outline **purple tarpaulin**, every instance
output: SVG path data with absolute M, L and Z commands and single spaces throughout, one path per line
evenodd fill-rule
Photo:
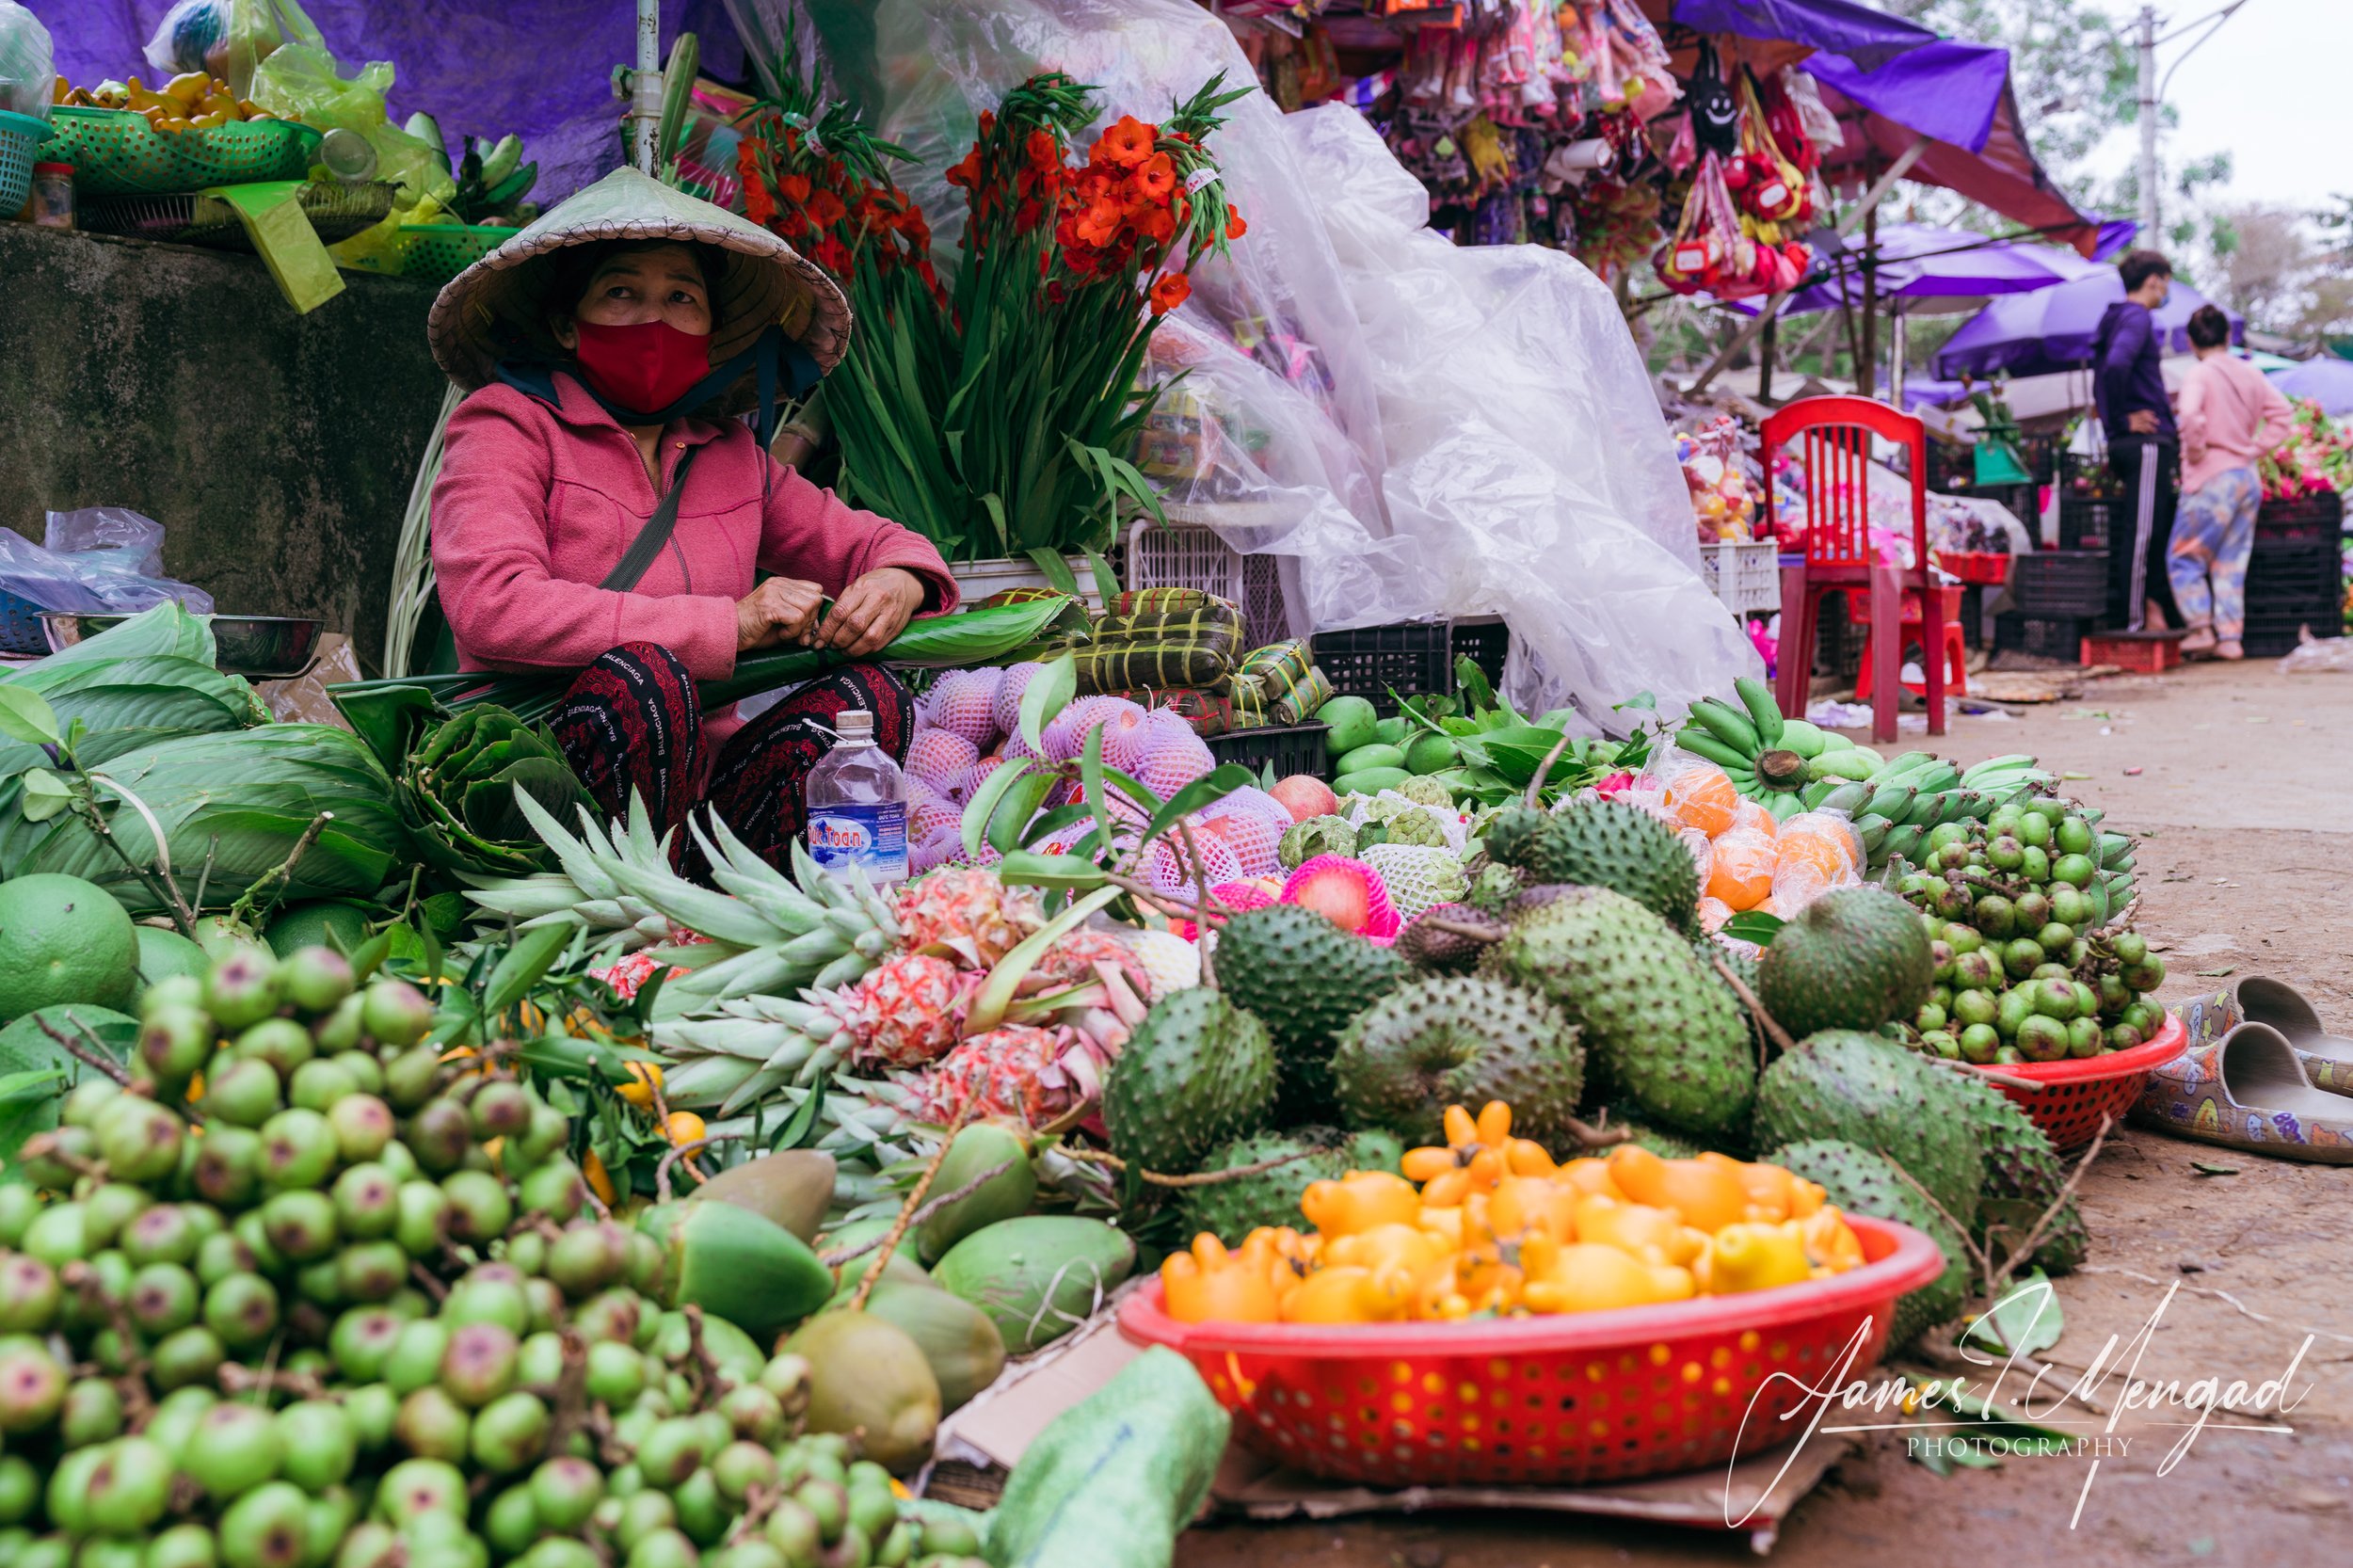
M 2332 418 L 2353 412 L 2353 362 L 2330 357 L 2323 357 L 2269 374 L 2272 383 L 2285 395 L 2313 400 Z
M 1921 224 L 1887 224 L 1879 229 L 1875 295 L 1881 301 L 1978 298 L 2032 292 L 2108 270 L 2067 248 L 2032 240 L 1992 240 L 1971 232 Z M 1857 260 L 1825 255 L 1819 265 L 1833 270 L 1832 276 L 1792 294 L 1782 313 L 1798 314 L 1861 305 L 1864 292 Z M 1756 306 L 1742 301 L 1731 308 L 1753 314 Z M 1850 239 L 1851 255 L 1859 255 L 1862 242 Z
M 308 0 L 304 7 L 348 73 L 372 59 L 392 61 L 397 77 L 390 101 L 395 124 L 420 109 L 435 116 L 446 136 L 520 135 L 541 175 L 533 198 L 548 203 L 598 178 L 623 161 L 617 119 L 623 108 L 609 88 L 612 68 L 633 58 L 633 6 L 624 0 Z M 152 72 L 141 53 L 172 0 L 31 0 L 55 40 L 57 69 L 79 86 Z M 664 49 L 680 29 L 696 32 L 714 69 L 727 70 L 741 55 L 721 0 L 664 0 Z
M 1728 32 L 1753 39 L 1785 40 L 1847 57 L 1867 70 L 1876 69 L 1893 57 L 1936 41 L 1938 35 L 1854 0 L 1673 0 L 1672 19 L 1699 32 Z
M 2034 294 L 1997 298 L 1961 327 L 1931 360 L 1939 377 L 1987 376 L 2001 371 L 2020 377 L 2080 368 L 2091 362 L 2100 322 L 2108 305 L 2123 299 L 2121 277 L 2110 269 L 2101 274 Z M 2178 279 L 2173 281 L 2167 305 L 2154 314 L 2167 352 L 2187 352 L 2187 318 L 2208 300 Z M 2244 317 L 2226 308 L 2235 342 L 2244 338 Z

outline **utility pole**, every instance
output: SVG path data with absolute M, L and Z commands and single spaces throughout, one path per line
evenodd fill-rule
M 2156 58 L 2158 17 L 2153 6 L 2143 6 L 2137 21 L 2138 107 L 2139 153 L 2137 174 L 2139 232 L 2137 243 L 2145 248 L 2159 244 L 2158 143 L 2160 92 Z

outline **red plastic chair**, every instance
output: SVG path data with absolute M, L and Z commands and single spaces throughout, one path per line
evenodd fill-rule
M 1964 588 L 1961 584 L 1940 584 L 1929 600 L 1939 617 L 1933 628 L 1922 625 L 1919 596 L 1908 590 L 1904 597 L 1900 636 L 1906 651 L 1915 644 L 1922 649 L 1923 667 L 1931 656 L 1943 659 L 1946 692 L 1953 696 L 1966 696 L 1966 648 L 1961 617 Z M 1876 648 L 1866 637 L 1856 692 L 1857 702 L 1869 702 L 1872 698 Z M 1915 695 L 1925 695 L 1925 683 L 1906 680 L 1903 687 Z M 1864 595 L 1849 593 L 1849 615 Z
M 1804 472 L 1807 527 L 1803 563 L 1785 568 L 1777 699 L 1785 716 L 1802 717 L 1808 702 L 1821 600 L 1833 593 L 1864 590 L 1870 600 L 1874 740 L 1895 741 L 1903 615 L 1909 598 L 1915 616 L 1933 600 L 1926 522 L 1925 432 L 1921 420 L 1871 399 L 1833 395 L 1798 400 L 1769 416 L 1762 427 L 1767 490 L 1765 515 L 1773 515 L 1774 463 L 1784 447 L 1795 440 Z M 1869 543 L 1868 477 L 1872 436 L 1909 447 L 1914 565 L 1908 572 L 1880 563 Z M 1945 731 L 1945 660 L 1929 657 L 1923 660 L 1929 734 Z

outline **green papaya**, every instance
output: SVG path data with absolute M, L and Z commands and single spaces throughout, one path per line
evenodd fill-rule
M 1372 795 L 1385 790 L 1397 788 L 1412 776 L 1400 766 L 1363 767 L 1337 776 L 1331 783 L 1335 792 L 1343 798 L 1351 794 Z
M 1007 1360 L 1004 1339 L 994 1322 L 978 1307 L 933 1285 L 892 1278 L 888 1271 L 868 1297 L 864 1311 L 901 1327 L 921 1351 L 938 1384 L 943 1414 L 957 1409 L 995 1381 Z M 836 1300 L 846 1307 L 850 1291 Z
M 821 1151 L 794 1149 L 773 1152 L 721 1172 L 696 1192 L 695 1198 L 728 1202 L 760 1215 L 806 1241 L 813 1240 L 834 1197 L 837 1168 L 833 1157 Z
M 1343 755 L 1336 765 L 1336 772 L 1344 775 L 1373 769 L 1404 769 L 1407 755 L 1401 746 L 1385 742 L 1358 747 Z
M 1065 1411 L 1046 1427 L 1016 1464 L 990 1523 L 986 1560 L 995 1568 L 1169 1568 L 1176 1535 L 1192 1522 L 1205 1499 L 1230 1434 L 1230 1418 L 1186 1358 L 1162 1346 L 1146 1350 L 1090 1398 Z
M 980 1308 L 994 1321 L 1011 1353 L 1029 1353 L 1079 1325 L 1133 1269 L 1137 1252 L 1130 1237 L 1100 1220 L 1070 1216 L 1028 1216 L 992 1224 L 957 1243 L 934 1266 L 933 1278 L 940 1288 Z
M 925 1220 L 913 1240 L 923 1262 L 935 1262 L 958 1241 L 986 1225 L 1028 1212 L 1039 1188 L 1026 1142 L 1004 1127 L 986 1123 L 968 1126 L 959 1131 L 933 1180 L 930 1192 L 940 1196 L 957 1192 L 994 1169 L 998 1172 L 969 1194 L 939 1208 Z
M 805 1241 L 771 1221 L 733 1204 L 690 1201 L 651 1207 L 638 1219 L 638 1228 L 664 1245 L 663 1262 L 649 1291 L 667 1307 L 699 1304 L 707 1314 L 727 1319 L 760 1339 L 819 1309 L 835 1288 L 835 1279 Z

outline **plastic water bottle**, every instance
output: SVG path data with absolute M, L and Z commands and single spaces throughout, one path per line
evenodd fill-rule
M 835 746 L 812 769 L 805 787 L 808 846 L 815 863 L 839 880 L 849 881 L 853 868 L 861 871 L 870 885 L 879 888 L 905 880 L 908 874 L 905 789 L 901 768 L 874 743 L 872 714 L 851 709 L 837 715 Z

